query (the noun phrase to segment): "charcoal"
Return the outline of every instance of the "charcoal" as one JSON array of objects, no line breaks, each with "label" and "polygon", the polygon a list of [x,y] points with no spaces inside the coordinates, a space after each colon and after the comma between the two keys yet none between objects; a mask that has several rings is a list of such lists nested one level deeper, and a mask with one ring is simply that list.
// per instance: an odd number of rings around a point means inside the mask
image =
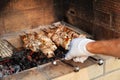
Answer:
[{"label": "charcoal", "polygon": [[65,55],[67,52],[68,51],[61,47],[57,47],[59,48],[54,51],[55,55],[54,57],[48,58],[41,52],[40,51],[38,52],[32,52],[31,50],[23,49],[19,51],[17,51],[11,56],[13,57],[8,58],[6,58],[2,59],[1,57],[0,64],[0,77],[4,77],[10,75],[15,74],[21,71],[35,67],[39,65],[45,64],[51,62],[52,62],[60,58],[66,57],[65,56]]}]

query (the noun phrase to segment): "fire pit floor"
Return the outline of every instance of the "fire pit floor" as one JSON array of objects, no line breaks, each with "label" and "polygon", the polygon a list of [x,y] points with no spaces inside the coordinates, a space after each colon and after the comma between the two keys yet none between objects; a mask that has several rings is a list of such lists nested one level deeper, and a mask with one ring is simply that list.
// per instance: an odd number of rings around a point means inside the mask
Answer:
[{"label": "fire pit floor", "polygon": [[[46,64],[41,65],[27,70],[25,70],[16,74],[14,74],[4,78],[3,80],[80,80],[78,79],[88,80],[92,78],[94,77],[92,76],[97,76],[102,74],[103,72],[102,70],[103,66],[96,66],[98,65],[89,60],[87,60],[84,64],[80,63],[75,63],[72,61],[67,61],[71,63],[71,64],[78,65],[80,67],[80,71],[79,72],[75,72],[72,70],[74,69],[69,66],[65,64],[58,60],[57,63],[59,64],[55,65],[51,65],[53,64],[50,62]],[[90,74],[89,78],[88,75],[88,74]],[[85,76],[87,77],[82,77]],[[94,69],[95,68],[97,69]],[[95,72],[97,73],[94,73]]]}]

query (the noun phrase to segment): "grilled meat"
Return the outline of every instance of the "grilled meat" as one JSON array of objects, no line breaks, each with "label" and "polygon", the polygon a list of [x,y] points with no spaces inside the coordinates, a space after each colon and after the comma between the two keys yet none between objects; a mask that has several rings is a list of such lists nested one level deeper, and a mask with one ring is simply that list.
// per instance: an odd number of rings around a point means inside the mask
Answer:
[{"label": "grilled meat", "polygon": [[44,54],[44,56],[45,54],[48,58],[53,57],[54,53],[54,52],[57,48],[55,44],[53,43],[51,39],[47,37],[43,31],[38,32],[40,33],[33,32],[35,33],[28,33],[25,35],[21,36],[22,39],[24,43],[24,47],[27,49],[29,49],[33,51],[34,52],[38,52],[40,49]]},{"label": "grilled meat", "polygon": [[51,38],[53,42],[56,42],[54,43],[58,46],[61,46],[66,49],[68,49],[68,45],[69,46],[71,40],[75,38],[81,37],[85,37],[87,36],[83,34],[79,34],[75,32],[63,25],[59,25],[54,28],[51,28],[47,30],[44,31],[48,34],[46,35]]}]

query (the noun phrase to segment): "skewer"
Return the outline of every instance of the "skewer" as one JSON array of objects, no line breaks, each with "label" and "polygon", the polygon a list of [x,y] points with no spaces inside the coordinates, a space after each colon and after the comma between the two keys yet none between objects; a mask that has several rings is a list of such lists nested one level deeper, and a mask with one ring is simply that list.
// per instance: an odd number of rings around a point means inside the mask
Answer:
[{"label": "skewer", "polygon": [[89,58],[93,60],[93,61],[99,65],[103,65],[104,61],[105,60],[98,58],[100,59],[95,58],[90,56]]}]

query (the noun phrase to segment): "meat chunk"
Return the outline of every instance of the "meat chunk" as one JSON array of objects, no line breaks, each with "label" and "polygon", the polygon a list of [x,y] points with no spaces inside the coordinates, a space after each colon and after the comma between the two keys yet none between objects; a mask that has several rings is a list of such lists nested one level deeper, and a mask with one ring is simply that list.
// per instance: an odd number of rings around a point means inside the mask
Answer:
[{"label": "meat chunk", "polygon": [[55,44],[53,43],[51,39],[47,37],[43,31],[38,32],[40,33],[33,32],[35,33],[28,33],[24,35],[21,36],[21,40],[22,39],[24,43],[24,47],[33,51],[34,52],[38,52],[40,49],[44,54],[45,55],[49,58],[54,56],[54,52],[57,48]]},{"label": "meat chunk", "polygon": [[57,27],[50,29],[44,31],[48,34],[46,35],[51,38],[53,42],[56,42],[54,43],[58,46],[61,46],[66,49],[70,48],[69,47],[70,41],[75,38],[81,37],[85,37],[87,36],[83,34],[79,34],[72,30],[63,25],[58,25]]},{"label": "meat chunk", "polygon": [[54,51],[58,48],[56,46],[50,38],[49,38],[44,34],[43,33],[45,32],[41,31],[37,34],[39,35],[36,35],[36,37],[41,43],[41,45],[39,47],[42,52],[46,55],[48,56],[46,57],[52,57],[54,55]]}]

